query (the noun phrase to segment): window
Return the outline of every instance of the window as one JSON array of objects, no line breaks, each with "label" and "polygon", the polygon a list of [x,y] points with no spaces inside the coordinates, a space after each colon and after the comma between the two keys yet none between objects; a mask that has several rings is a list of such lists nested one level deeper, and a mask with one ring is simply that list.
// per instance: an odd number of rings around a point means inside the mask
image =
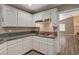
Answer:
[{"label": "window", "polygon": [[59,27],[59,31],[65,31],[65,24],[60,24]]}]

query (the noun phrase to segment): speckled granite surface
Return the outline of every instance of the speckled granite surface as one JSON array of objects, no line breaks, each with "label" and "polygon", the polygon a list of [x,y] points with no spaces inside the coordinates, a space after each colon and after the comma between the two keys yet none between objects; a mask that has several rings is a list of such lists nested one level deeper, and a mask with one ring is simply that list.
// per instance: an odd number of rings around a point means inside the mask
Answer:
[{"label": "speckled granite surface", "polygon": [[56,36],[51,35],[53,36],[48,36],[34,32],[16,32],[14,33],[6,33],[0,34],[0,44],[4,43],[4,42],[17,39],[30,36],[36,36],[48,38],[54,39]]}]

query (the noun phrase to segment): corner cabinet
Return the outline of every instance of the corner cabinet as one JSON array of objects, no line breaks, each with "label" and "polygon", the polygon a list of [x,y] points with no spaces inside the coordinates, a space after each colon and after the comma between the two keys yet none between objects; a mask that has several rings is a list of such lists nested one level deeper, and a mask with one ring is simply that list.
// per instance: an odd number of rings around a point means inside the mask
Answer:
[{"label": "corner cabinet", "polygon": [[0,12],[1,11],[2,11],[1,14],[1,25],[2,27],[11,26],[17,26],[17,14],[18,14],[15,8],[9,7],[11,6],[6,6],[2,5],[1,8]]}]

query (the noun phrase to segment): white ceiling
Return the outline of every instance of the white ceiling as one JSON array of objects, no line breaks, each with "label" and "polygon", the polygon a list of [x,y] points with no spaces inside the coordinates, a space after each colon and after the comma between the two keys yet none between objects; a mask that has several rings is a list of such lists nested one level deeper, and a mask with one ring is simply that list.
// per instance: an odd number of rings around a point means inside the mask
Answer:
[{"label": "white ceiling", "polygon": [[63,4],[31,4],[31,6],[30,6],[27,4],[10,4],[10,5],[18,8],[26,11],[32,13],[34,13],[42,11],[56,7],[61,5]]}]

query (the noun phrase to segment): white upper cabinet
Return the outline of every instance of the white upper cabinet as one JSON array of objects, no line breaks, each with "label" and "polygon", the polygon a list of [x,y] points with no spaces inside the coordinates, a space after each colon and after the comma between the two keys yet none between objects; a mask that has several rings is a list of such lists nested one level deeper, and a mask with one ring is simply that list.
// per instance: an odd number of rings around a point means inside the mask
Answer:
[{"label": "white upper cabinet", "polygon": [[1,15],[2,19],[2,27],[9,26],[17,26],[17,13],[16,9],[13,8],[9,6],[2,6],[2,17]]},{"label": "white upper cabinet", "polygon": [[39,20],[43,20],[43,17],[44,13],[42,12],[34,14],[33,15],[33,26],[36,26],[35,21]]},{"label": "white upper cabinet", "polygon": [[52,9],[51,10],[51,16],[52,24],[55,26],[59,25],[58,24],[58,20],[59,22],[58,18],[59,20],[58,15],[58,9],[56,8]]},{"label": "white upper cabinet", "polygon": [[52,20],[52,24],[55,25],[59,24],[58,23],[58,17],[57,8],[53,8],[53,9],[48,10],[34,14],[33,15],[33,22],[35,27],[35,21],[40,20],[51,19]]},{"label": "white upper cabinet", "polygon": [[44,13],[42,17],[44,18],[42,19],[50,19],[51,15],[51,11],[49,10],[44,11],[42,12]]},{"label": "white upper cabinet", "polygon": [[19,11],[18,14],[18,26],[31,27],[32,27],[33,22],[32,21],[32,14],[22,11]]},{"label": "white upper cabinet", "polygon": [[6,26],[13,27],[11,26],[15,27],[13,26],[17,27],[21,26],[22,27],[35,27],[35,21],[40,20],[51,19],[52,20],[52,24],[55,25],[59,24],[58,23],[58,17],[57,8],[52,9],[40,12],[35,14],[31,14],[27,12],[20,10],[17,9],[13,7],[5,5],[0,5],[0,20],[1,18],[0,23],[2,27],[8,27]]},{"label": "white upper cabinet", "polygon": [[34,21],[38,20],[42,20],[50,18],[51,15],[50,10],[48,10],[46,11],[41,12],[34,14],[33,13],[33,17]]},{"label": "white upper cabinet", "polygon": [[43,20],[48,18],[49,17],[48,13],[49,15],[48,11],[44,11],[42,12],[38,12],[40,13],[33,14],[33,26],[37,26],[35,25],[35,21],[39,20]]},{"label": "white upper cabinet", "polygon": [[32,27],[33,25],[32,16],[33,15],[29,13],[21,10],[19,10],[13,7],[5,5],[0,5],[0,9],[1,7],[0,12],[1,12],[0,17],[1,21],[0,22],[2,27],[13,27],[11,26],[16,27],[20,26],[23,27]]},{"label": "white upper cabinet", "polygon": [[33,13],[33,18],[35,21],[38,20],[43,20],[43,17],[44,13],[42,12],[34,14]]},{"label": "white upper cabinet", "polygon": [[51,11],[49,10],[45,10],[47,11],[38,12],[40,13],[33,14],[33,24],[35,27],[35,21],[40,20],[50,19],[51,15]]}]

